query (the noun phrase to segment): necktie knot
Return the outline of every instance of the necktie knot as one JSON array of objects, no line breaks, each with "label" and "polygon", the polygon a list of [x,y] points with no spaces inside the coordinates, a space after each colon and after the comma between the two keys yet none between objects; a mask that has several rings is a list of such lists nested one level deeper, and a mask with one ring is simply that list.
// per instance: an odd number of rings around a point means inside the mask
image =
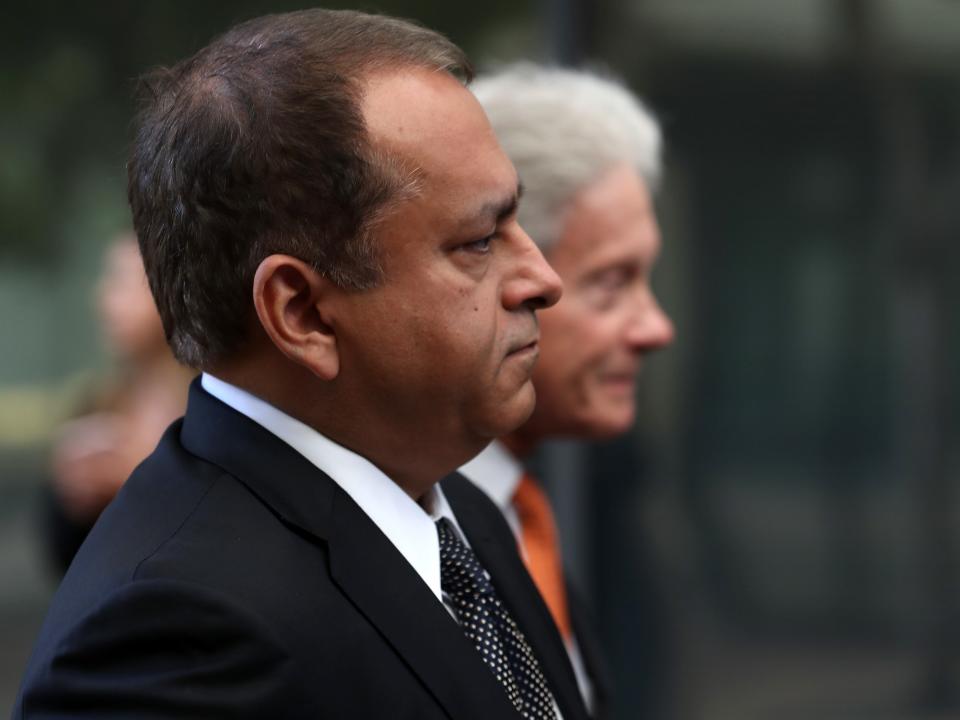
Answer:
[{"label": "necktie knot", "polygon": [[456,531],[448,519],[442,518],[436,522],[440,546],[441,570],[441,589],[452,597],[463,594],[495,598],[495,592],[488,575],[472,552],[459,538]]}]

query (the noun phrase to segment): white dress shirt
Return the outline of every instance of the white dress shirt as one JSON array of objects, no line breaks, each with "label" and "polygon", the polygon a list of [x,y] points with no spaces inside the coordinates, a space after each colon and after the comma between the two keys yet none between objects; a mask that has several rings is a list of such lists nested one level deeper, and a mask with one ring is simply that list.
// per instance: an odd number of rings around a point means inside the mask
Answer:
[{"label": "white dress shirt", "polygon": [[[527,556],[523,545],[521,523],[513,501],[514,496],[524,473],[524,467],[514,455],[499,441],[494,441],[482,452],[458,470],[489,496],[501,511],[515,536],[522,555]],[[572,635],[565,643],[576,677],[581,694],[589,711],[594,712],[593,684],[587,672],[576,638]]]}]

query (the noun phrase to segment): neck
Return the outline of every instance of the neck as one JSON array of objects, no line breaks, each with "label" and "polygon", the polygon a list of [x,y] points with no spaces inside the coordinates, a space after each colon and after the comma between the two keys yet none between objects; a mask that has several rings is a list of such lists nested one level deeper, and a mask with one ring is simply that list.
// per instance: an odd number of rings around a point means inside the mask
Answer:
[{"label": "neck", "polygon": [[527,430],[525,425],[513,432],[500,438],[500,441],[516,458],[521,459],[528,457],[536,448],[540,443],[540,438]]},{"label": "neck", "polygon": [[419,503],[433,485],[480,451],[485,443],[479,441],[465,450],[462,446],[469,443],[448,442],[441,447],[431,432],[413,432],[401,423],[359,412],[355,403],[344,402],[339,396],[336,382],[321,381],[297,364],[291,364],[268,372],[248,365],[234,364],[210,369],[211,374],[254,395],[315,430],[329,439],[370,461],[415,501]]},{"label": "neck", "polygon": [[416,502],[420,503],[426,493],[439,481],[482,450],[485,443],[481,441],[471,444],[467,442],[437,441],[437,434],[429,431],[413,432],[402,424],[388,421],[379,423],[380,418],[367,416],[359,418],[348,411],[324,418],[316,418],[309,424],[327,437],[369,460]]}]

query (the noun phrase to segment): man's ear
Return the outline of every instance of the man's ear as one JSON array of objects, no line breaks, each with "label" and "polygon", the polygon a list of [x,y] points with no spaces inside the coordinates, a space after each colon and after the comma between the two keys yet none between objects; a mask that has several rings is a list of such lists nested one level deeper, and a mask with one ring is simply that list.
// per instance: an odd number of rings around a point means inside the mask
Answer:
[{"label": "man's ear", "polygon": [[273,344],[289,359],[305,367],[322,380],[333,380],[339,372],[339,359],[336,338],[333,331],[324,318],[325,300],[330,289],[329,281],[306,263],[291,256],[277,254],[268,256],[258,265],[253,284],[253,301],[259,321]]}]

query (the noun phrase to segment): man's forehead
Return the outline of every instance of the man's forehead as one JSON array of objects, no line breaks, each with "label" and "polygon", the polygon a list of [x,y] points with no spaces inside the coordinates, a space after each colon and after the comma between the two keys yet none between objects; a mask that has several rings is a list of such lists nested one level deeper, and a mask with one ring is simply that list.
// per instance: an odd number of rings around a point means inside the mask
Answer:
[{"label": "man's forehead", "polygon": [[426,172],[434,162],[445,163],[451,156],[467,156],[478,143],[496,143],[493,132],[480,105],[469,91],[450,74],[417,68],[408,68],[373,75],[367,81],[361,107],[371,142],[376,146],[399,154],[407,160],[424,166]]},{"label": "man's forehead", "polygon": [[548,259],[562,265],[573,264],[583,271],[618,263],[635,262],[645,266],[654,262],[660,251],[661,240],[655,210],[642,179],[624,166],[609,173],[577,195],[568,207],[559,239],[549,250]]},{"label": "man's forehead", "polygon": [[517,174],[497,140],[483,110],[473,95],[457,80],[448,74],[414,69],[383,74],[373,77],[368,83],[362,107],[371,143],[377,152],[393,158],[416,176],[421,191],[433,196],[434,211],[451,222],[450,233],[467,225],[471,228],[496,220],[516,204],[518,187]]}]

